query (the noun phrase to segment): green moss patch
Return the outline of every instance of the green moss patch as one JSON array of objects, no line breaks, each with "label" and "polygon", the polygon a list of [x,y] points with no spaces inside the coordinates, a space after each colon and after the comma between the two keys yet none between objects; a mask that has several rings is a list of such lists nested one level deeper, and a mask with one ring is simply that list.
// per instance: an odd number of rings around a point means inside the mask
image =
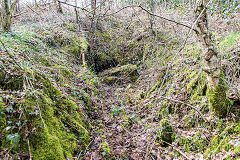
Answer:
[{"label": "green moss patch", "polygon": [[221,72],[218,87],[217,85],[214,91],[209,88],[208,90],[208,94],[210,110],[216,114],[217,116],[222,117],[226,117],[227,113],[230,111],[233,104],[233,103],[226,95],[227,88],[224,80],[224,76],[223,72]]},{"label": "green moss patch", "polygon": [[[10,153],[28,152],[30,147],[32,155],[35,159],[64,159],[64,156],[71,158],[76,150],[85,146],[88,145],[90,137],[86,129],[89,125],[85,122],[83,122],[84,116],[77,105],[71,100],[63,95],[62,92],[53,85],[50,80],[36,76],[43,86],[43,89],[37,93],[32,93],[32,91],[27,92],[25,96],[19,101],[17,95],[12,95],[11,99],[3,96],[1,104],[0,118],[2,138],[1,148],[7,148],[14,145],[14,147]],[[12,142],[14,139],[13,134],[18,135],[18,141]]]},{"label": "green moss patch", "polygon": [[160,122],[160,127],[158,135],[158,138],[157,138],[160,142],[162,145],[167,146],[168,146],[169,142],[171,144],[173,141],[174,143],[175,137],[176,136],[173,126],[168,122],[170,121],[166,119],[162,119]]}]

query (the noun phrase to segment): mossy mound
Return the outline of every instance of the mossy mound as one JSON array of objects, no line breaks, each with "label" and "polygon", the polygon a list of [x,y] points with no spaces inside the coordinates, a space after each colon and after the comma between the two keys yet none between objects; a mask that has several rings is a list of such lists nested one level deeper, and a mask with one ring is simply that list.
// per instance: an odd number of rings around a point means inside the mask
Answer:
[{"label": "mossy mound", "polygon": [[[55,87],[50,80],[38,75],[34,77],[40,82],[35,86],[42,85],[42,89],[36,88],[32,88],[27,91],[23,90],[22,92],[23,96],[18,92],[15,93],[9,92],[10,97],[9,98],[2,93],[0,117],[1,121],[0,123],[2,136],[1,135],[2,142],[0,147],[3,149],[13,146],[13,148],[10,153],[13,154],[25,152],[28,153],[30,147],[32,155],[35,159],[64,159],[64,155],[72,158],[73,155],[77,148],[88,144],[89,140],[88,131],[84,128],[88,128],[88,124],[83,122],[84,116],[75,102],[62,94],[62,92]],[[12,135],[16,135],[13,138]]]},{"label": "mossy mound", "polygon": [[101,76],[104,76],[103,80],[108,84],[110,85],[114,83],[116,83],[120,84],[124,82],[135,81],[136,81],[139,76],[139,74],[137,70],[137,66],[136,65],[128,64],[130,65],[126,65],[119,67],[112,68],[108,70],[101,73]]},{"label": "mossy mound", "polygon": [[[79,36],[72,33],[68,41],[58,42],[59,46],[51,46],[43,39],[44,35],[41,31],[34,28],[29,29],[18,27],[14,32],[0,35],[6,49],[0,46],[3,51],[0,61],[0,146],[1,154],[0,158],[9,157],[13,159],[29,159],[30,153],[33,159],[47,159],[52,160],[59,159],[73,158],[77,151],[82,150],[89,144],[90,138],[88,131],[90,126],[85,110],[93,107],[92,96],[96,95],[99,84],[98,78],[90,71],[86,68],[76,63],[76,55],[71,52],[66,50],[67,46],[74,42],[80,49],[77,53],[87,46],[75,39]],[[60,38],[64,39],[68,36],[69,31],[63,31]],[[8,52],[4,52],[7,48]]]},{"label": "mossy mound", "polygon": [[182,137],[179,142],[179,144],[181,147],[182,145],[185,150],[185,151],[189,152],[193,152],[197,153],[205,151],[205,149],[206,149],[208,145],[208,141],[206,136],[202,133],[199,130],[193,137],[189,136],[185,137]]},{"label": "mossy mound", "polygon": [[215,90],[213,90],[209,88],[208,90],[208,94],[210,110],[218,116],[222,118],[222,117],[226,117],[227,115],[230,111],[232,107],[233,103],[226,95],[227,88],[225,83],[224,80],[224,76],[223,72],[221,72],[218,86],[216,86]]},{"label": "mossy mound", "polygon": [[173,142],[174,142],[175,138],[176,135],[173,127],[169,122],[170,121],[166,119],[162,119],[160,122],[160,127],[158,135],[158,139],[161,143],[163,146],[167,146]]}]

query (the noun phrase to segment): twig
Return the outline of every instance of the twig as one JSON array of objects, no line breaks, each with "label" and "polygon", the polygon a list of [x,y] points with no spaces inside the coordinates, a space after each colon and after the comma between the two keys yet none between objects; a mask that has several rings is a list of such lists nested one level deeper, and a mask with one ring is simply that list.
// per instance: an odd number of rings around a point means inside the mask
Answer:
[{"label": "twig", "polygon": [[31,151],[30,147],[29,138],[27,138],[27,141],[29,153],[29,160],[32,160]]},{"label": "twig", "polygon": [[[89,146],[90,146],[93,141],[93,139],[87,146],[85,150],[86,152]],[[82,152],[79,152],[77,159],[78,160],[79,160],[79,159],[81,155],[83,150],[80,151]],[[84,155],[84,157],[85,157],[85,156]]]},{"label": "twig", "polygon": [[180,48],[178,52],[181,52],[184,48],[189,37],[193,29],[195,32],[199,32],[196,30],[194,30],[193,28],[196,24],[203,13],[206,9],[206,8],[212,1],[213,0],[209,1],[205,8],[204,8],[195,21],[192,25],[185,40],[184,41],[182,47]]},{"label": "twig", "polygon": [[187,106],[192,108],[198,112],[205,122],[207,122],[207,121],[204,117],[202,113],[195,107],[189,104],[182,101],[177,100],[170,98],[162,96],[158,96],[158,97],[172,101],[178,103],[183,104]]},{"label": "twig", "polygon": [[[167,21],[175,23],[179,25],[181,25],[187,28],[191,29],[192,28],[191,27],[187,25],[176,21],[171,19],[169,19],[165,17],[158,15],[155,14],[146,9],[139,5],[129,5],[131,6],[126,6],[122,8],[115,12],[111,13],[107,15],[104,16],[110,16],[119,12],[127,8],[139,8],[146,12],[150,15],[154,16]],[[197,31],[196,29],[192,29],[193,30],[197,32]]]},{"label": "twig", "polygon": [[189,160],[193,160],[190,158],[184,153],[179,149],[177,148],[173,145],[163,140],[163,142],[173,147],[173,149],[180,153],[182,156]]},{"label": "twig", "polygon": [[73,5],[59,0],[56,0],[60,3],[62,3],[69,6],[80,9],[84,11],[86,11],[90,13],[94,11],[89,11],[86,9],[85,8],[89,6],[84,7],[84,8],[76,6],[77,5]]}]

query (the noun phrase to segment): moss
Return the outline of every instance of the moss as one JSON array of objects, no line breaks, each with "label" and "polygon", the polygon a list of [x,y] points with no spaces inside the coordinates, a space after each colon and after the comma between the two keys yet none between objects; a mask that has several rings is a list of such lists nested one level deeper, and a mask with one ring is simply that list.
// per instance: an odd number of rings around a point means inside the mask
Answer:
[{"label": "moss", "polygon": [[[90,127],[85,114],[83,114],[83,107],[92,106],[91,93],[96,90],[98,82],[89,70],[83,70],[80,66],[73,63],[75,57],[71,54],[66,54],[66,52],[59,52],[59,50],[70,49],[73,45],[77,54],[87,50],[88,45],[86,40],[83,36],[67,31],[57,29],[52,32],[47,28],[37,27],[37,32],[31,33],[25,29],[20,31],[13,35],[2,35],[1,37],[9,52],[14,58],[4,54],[1,57],[0,64],[0,88],[6,90],[11,90],[0,94],[0,146],[1,154],[7,150],[9,155],[16,157],[12,159],[23,159],[22,155],[26,155],[26,159],[28,159],[28,139],[33,159],[66,159],[65,156],[72,160],[74,153],[78,150],[83,150],[89,144],[90,138],[88,131]],[[78,92],[77,96],[67,97],[73,92]],[[84,80],[74,74],[81,74],[85,76]],[[83,105],[78,105],[73,101],[83,102]],[[14,63],[17,58],[19,66]],[[49,47],[45,44],[49,42]]]},{"label": "moss", "polygon": [[69,69],[63,66],[57,65],[55,65],[54,68],[58,70],[61,76],[65,78],[69,78],[73,77],[73,75]]},{"label": "moss", "polygon": [[208,141],[204,134],[202,134],[199,130],[193,137],[187,136],[189,137],[182,137],[179,142],[179,145],[182,146],[183,146],[184,150],[188,152],[196,152],[194,153],[204,152],[206,149],[208,145]]},{"label": "moss", "polygon": [[[0,136],[1,134],[2,133],[4,128],[5,128],[6,124],[5,109],[5,107],[3,106],[5,106],[3,102],[3,100],[0,96]],[[1,143],[0,145],[1,147]]]},{"label": "moss", "polygon": [[105,155],[109,156],[111,152],[109,145],[107,142],[103,142],[101,145],[102,148],[104,152],[103,151],[103,155]]},{"label": "moss", "polygon": [[[52,83],[49,79],[44,78],[39,75],[35,75],[39,83],[42,83],[43,87],[42,92],[33,94],[31,92],[27,92],[26,97],[22,99],[22,103],[18,104],[17,102],[13,107],[13,112],[7,112],[3,102],[0,102],[0,129],[5,131],[3,140],[0,144],[0,148],[7,148],[11,145],[9,141],[6,141],[6,137],[11,133],[6,133],[6,128],[9,124],[6,123],[6,121],[10,121],[14,123],[20,120],[25,122],[17,132],[20,136],[20,144],[10,151],[13,153],[28,152],[28,146],[26,143],[26,133],[30,143],[31,152],[34,159],[47,159],[51,160],[58,159],[65,159],[65,155],[71,159],[72,159],[75,151],[80,147],[87,146],[89,143],[90,138],[87,130],[85,129],[89,127],[88,123],[84,122],[85,117],[80,111],[78,105],[70,99],[64,96]],[[19,120],[19,115],[16,111],[20,108],[24,108],[24,113]],[[9,131],[14,132],[16,131],[12,127]]]},{"label": "moss", "polygon": [[215,113],[217,116],[222,117],[226,117],[227,114],[230,110],[233,104],[233,103],[226,95],[227,89],[226,85],[224,81],[224,76],[223,72],[221,72],[218,86],[216,86],[214,92],[212,89],[208,88],[208,92],[207,93],[209,101],[210,111]]},{"label": "moss", "polygon": [[104,82],[109,85],[113,85],[115,83],[120,84],[120,81],[118,77],[114,76],[105,76],[103,79]]},{"label": "moss", "polygon": [[192,144],[192,139],[190,137],[186,138],[188,137],[184,137],[180,139],[179,144],[181,146],[183,146],[184,150],[186,150],[188,152],[192,151],[192,147],[190,146],[192,146],[191,142]]},{"label": "moss", "polygon": [[204,149],[206,149],[208,145],[208,141],[204,134],[202,134],[202,133],[198,131],[196,135],[193,137],[192,144],[192,151],[198,152],[202,152],[206,150]]},{"label": "moss", "polygon": [[227,127],[219,134],[214,137],[211,142],[210,146],[206,151],[204,154],[204,155],[209,157],[210,155],[219,153],[220,152],[223,150],[228,151],[234,147],[230,144],[229,145],[230,138],[228,134],[228,131],[229,133],[231,127],[229,126]]},{"label": "moss", "polygon": [[[41,117],[36,118],[32,121],[32,125],[36,128],[38,128],[38,133],[35,135],[31,135],[30,140],[32,148],[32,151],[34,159],[64,159],[64,154],[72,159],[73,154],[77,147],[77,140],[74,136],[81,137],[82,144],[87,145],[89,140],[89,136],[87,130],[83,126],[83,115],[77,111],[77,107],[75,103],[70,100],[68,100],[64,97],[58,100],[58,103],[54,103],[58,98],[51,98],[46,94],[41,96],[41,98],[37,100],[33,98],[26,99],[23,103],[25,107],[31,111],[32,106],[39,104],[41,108],[42,119]],[[52,93],[56,93],[56,91]],[[28,118],[31,119],[31,117]]]},{"label": "moss", "polygon": [[108,70],[100,74],[104,76],[105,83],[106,82],[110,84],[115,82],[122,83],[120,82],[132,81],[136,81],[139,76],[139,74],[137,70],[137,66],[136,65],[128,64],[130,65],[125,65],[120,67],[116,67]]},{"label": "moss", "polygon": [[169,122],[167,119],[162,119],[160,122],[160,127],[158,135],[158,139],[164,146],[168,146],[167,142],[168,143],[172,144],[170,143],[174,142],[175,138],[176,135],[173,127]]},{"label": "moss", "polygon": [[0,86],[2,86],[5,79],[5,74],[1,69],[0,71]]}]

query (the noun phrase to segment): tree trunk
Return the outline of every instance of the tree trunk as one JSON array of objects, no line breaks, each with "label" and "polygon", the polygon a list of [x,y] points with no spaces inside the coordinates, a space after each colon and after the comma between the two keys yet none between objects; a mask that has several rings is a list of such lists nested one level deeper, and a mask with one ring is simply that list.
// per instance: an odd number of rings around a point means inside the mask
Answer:
[{"label": "tree trunk", "polygon": [[3,0],[1,3],[2,7],[1,8],[1,23],[2,31],[5,32],[9,32],[11,30],[12,20],[13,17],[15,13],[16,9],[16,5],[18,1],[19,0],[16,0],[12,3],[10,4],[9,0]]},{"label": "tree trunk", "polygon": [[209,3],[209,0],[201,0],[200,4],[197,7],[195,14],[197,20],[196,27],[197,31],[197,35],[201,44],[202,44],[203,48],[204,67],[203,70],[205,71],[207,75],[208,85],[208,95],[210,108],[210,112],[220,117],[225,117],[227,114],[229,110],[230,104],[230,100],[227,98],[226,93],[227,88],[225,83],[223,71],[222,73],[221,68],[221,61],[214,44],[212,38],[211,34],[208,28],[207,9],[206,5]]},{"label": "tree trunk", "polygon": [[57,7],[57,12],[61,14],[63,14],[63,10],[60,2],[58,0]]},{"label": "tree trunk", "polygon": [[[154,16],[153,15],[149,15],[150,23],[150,28],[153,35],[155,35],[154,24]],[[151,13],[154,13],[155,9],[155,4],[154,0],[150,0],[149,5]]]}]

